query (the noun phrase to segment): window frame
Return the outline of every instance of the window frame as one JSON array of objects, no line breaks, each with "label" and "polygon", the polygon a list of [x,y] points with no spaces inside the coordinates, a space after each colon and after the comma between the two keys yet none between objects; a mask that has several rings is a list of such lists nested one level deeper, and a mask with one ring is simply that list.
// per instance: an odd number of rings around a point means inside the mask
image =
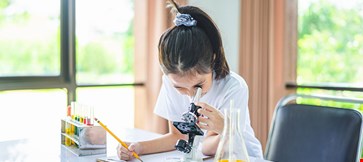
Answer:
[{"label": "window frame", "polygon": [[38,89],[51,89],[58,88],[67,90],[67,104],[70,104],[71,102],[76,100],[76,89],[80,87],[91,87],[134,86],[134,87],[138,86],[142,87],[146,85],[142,82],[127,83],[113,84],[77,84],[76,79],[76,56],[75,47],[76,49],[75,40],[75,0],[60,0],[60,34],[61,32],[60,41],[60,75],[54,76],[6,76],[4,77],[0,76],[0,91],[13,90]]},{"label": "window frame", "polygon": [[[296,90],[300,88],[313,89],[327,90],[336,91],[344,91],[359,92],[363,92],[363,86],[360,86],[350,85],[344,82],[340,83],[332,82],[318,83],[314,83],[314,82],[302,84],[298,84],[296,80],[298,73],[297,75],[297,70],[298,48],[298,6],[299,8],[298,3],[299,0],[284,0],[286,4],[286,10],[285,14],[286,18],[285,28],[289,30],[285,30],[285,35],[287,35],[288,36],[286,41],[291,42],[296,42],[292,44],[290,43],[285,43],[287,46],[285,46],[285,52],[290,55],[296,57],[294,58],[293,58],[295,62],[295,67],[296,73],[295,80],[285,82],[285,88],[289,90]],[[290,44],[291,47],[289,47]]]}]

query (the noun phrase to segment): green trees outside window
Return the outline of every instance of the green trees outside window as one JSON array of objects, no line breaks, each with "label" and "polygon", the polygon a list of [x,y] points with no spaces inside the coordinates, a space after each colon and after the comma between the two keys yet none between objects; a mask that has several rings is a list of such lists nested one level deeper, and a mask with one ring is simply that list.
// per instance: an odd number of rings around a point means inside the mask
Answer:
[{"label": "green trees outside window", "polygon": [[[298,36],[298,77],[297,79],[298,83],[344,83],[359,84],[363,85],[363,68],[362,64],[363,56],[363,9],[362,11],[363,3],[351,4],[351,6],[344,7],[327,1],[322,0],[308,4],[307,8],[299,10],[298,27],[299,31]],[[307,3],[307,1],[302,1],[299,3]],[[339,2],[342,3],[349,3],[347,2]]]},{"label": "green trees outside window", "polygon": [[[59,0],[44,0],[24,1],[0,0],[0,76],[55,76],[60,74],[60,15],[60,4]],[[40,7],[40,4],[48,7]]]},{"label": "green trees outside window", "polygon": [[[344,86],[363,86],[363,14],[363,1],[344,1],[323,0],[305,1],[301,0],[298,5],[299,9],[298,18],[298,45],[297,84],[337,85]],[[336,91],[299,88],[297,93],[310,94],[314,93],[334,95],[348,97],[363,98],[362,92]],[[334,106],[341,106],[349,108],[354,108],[363,111],[363,106],[328,102],[323,104]],[[314,101],[305,101],[308,102],[316,102]]]},{"label": "green trees outside window", "polygon": [[[0,135],[0,142],[3,141],[36,137],[43,137],[44,130],[48,130],[53,134],[49,140],[58,149],[60,138],[59,134],[60,128],[60,119],[65,117],[65,111],[68,104],[73,101],[95,106],[97,115],[107,120],[115,121],[119,128],[133,127],[133,112],[135,99],[134,94],[135,86],[143,86],[143,83],[134,83],[134,74],[133,69],[134,65],[133,54],[134,45],[133,24],[134,15],[133,0],[0,0],[0,107],[2,119],[15,124],[0,126],[1,130],[8,130]],[[28,129],[20,126],[25,123],[35,126]],[[52,121],[38,127],[40,121]],[[121,118],[113,114],[121,114],[126,117]]]}]

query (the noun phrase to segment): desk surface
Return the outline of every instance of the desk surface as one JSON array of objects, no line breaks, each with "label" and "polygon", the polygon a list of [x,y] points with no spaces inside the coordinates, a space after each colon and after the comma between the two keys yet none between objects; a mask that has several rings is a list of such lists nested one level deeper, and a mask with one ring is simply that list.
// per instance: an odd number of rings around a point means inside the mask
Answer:
[{"label": "desk surface", "polygon": [[[42,142],[43,139],[36,138],[28,139],[14,140],[10,141],[0,142],[0,161],[51,161],[74,162],[85,162],[96,161],[97,158],[115,156],[116,154],[117,141],[112,138],[114,137],[107,135],[107,154],[96,155],[88,156],[77,156],[67,150],[60,145],[60,138],[58,141]],[[123,140],[132,142],[133,141],[147,140],[159,137],[161,135],[154,133],[137,129],[124,129],[123,131],[117,134]],[[176,151],[168,152],[141,156],[142,160],[146,162],[158,161],[159,162],[164,160],[169,157],[182,157],[183,153]],[[251,158],[251,162],[266,162],[268,161]],[[212,162],[214,159],[209,159],[204,161]]]}]

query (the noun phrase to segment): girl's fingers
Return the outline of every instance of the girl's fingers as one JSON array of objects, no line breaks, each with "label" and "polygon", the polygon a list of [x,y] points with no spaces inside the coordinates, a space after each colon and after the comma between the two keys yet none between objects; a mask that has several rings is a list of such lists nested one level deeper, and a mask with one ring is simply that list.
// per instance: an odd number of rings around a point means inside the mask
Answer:
[{"label": "girl's fingers", "polygon": [[216,116],[220,115],[219,114],[219,110],[218,110],[207,104],[202,102],[198,103],[197,103],[199,107],[200,105],[201,109],[198,109],[198,113],[199,113],[204,116],[212,120],[216,118]]},{"label": "girl's fingers", "polygon": [[121,155],[121,158],[119,159],[124,160],[130,160],[131,159],[130,155],[129,155],[126,153],[121,153],[120,157]]},{"label": "girl's fingers", "polygon": [[207,118],[203,117],[199,117],[198,120],[198,125],[200,123],[206,125],[208,125],[210,122],[211,121]]},{"label": "girl's fingers", "polygon": [[127,151],[121,151],[119,155],[119,158],[123,160],[129,160],[133,158],[132,152],[125,150]]},{"label": "girl's fingers", "polygon": [[117,154],[119,158],[119,159],[124,160],[128,160],[132,159],[132,152],[128,150],[124,147],[119,144],[117,148]]},{"label": "girl's fingers", "polygon": [[196,102],[196,105],[201,107],[205,112],[217,112],[220,111],[215,108],[207,104],[202,102],[198,102],[197,104]]},{"label": "girl's fingers", "polygon": [[198,119],[199,122],[198,125],[200,128],[205,129],[209,131],[213,131],[219,134],[223,131],[224,123],[224,119],[223,115],[220,111],[209,105],[205,103],[201,102],[195,104],[201,107],[201,109],[198,109],[198,113],[202,114],[201,115]]},{"label": "girl's fingers", "polygon": [[123,149],[122,148],[121,153],[129,154],[130,151],[126,150],[127,149]]},{"label": "girl's fingers", "polygon": [[203,102],[199,102],[194,104],[196,104],[196,105],[201,107],[206,110],[211,112],[215,110],[217,109],[215,109],[209,105]]},{"label": "girl's fingers", "polygon": [[208,118],[213,118],[213,115],[214,113],[203,108],[199,109],[198,108],[198,113],[199,113],[204,116]]},{"label": "girl's fingers", "polygon": [[203,117],[199,117],[198,120],[198,124],[197,122],[198,126],[202,129],[209,130],[213,129],[210,127],[214,125],[213,124],[212,122],[209,118]]},{"label": "girl's fingers", "polygon": [[206,124],[198,123],[197,126],[198,124],[199,128],[206,130],[209,130],[211,128]]}]

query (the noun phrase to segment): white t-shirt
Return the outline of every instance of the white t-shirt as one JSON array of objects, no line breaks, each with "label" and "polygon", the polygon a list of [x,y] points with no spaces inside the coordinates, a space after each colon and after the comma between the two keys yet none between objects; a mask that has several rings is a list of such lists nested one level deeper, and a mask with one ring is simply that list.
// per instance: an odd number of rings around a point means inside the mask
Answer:
[{"label": "white t-shirt", "polygon": [[[204,102],[210,105],[219,110],[223,113],[223,109],[228,108],[230,104],[230,100],[234,100],[234,104],[239,108],[243,111],[247,112],[245,120],[245,129],[243,130],[243,134],[249,156],[260,158],[263,158],[261,145],[257,138],[255,137],[254,132],[250,124],[250,120],[248,108],[248,88],[246,83],[244,79],[240,76],[234,72],[230,72],[225,78],[218,80],[213,79],[212,85],[208,92],[200,98],[199,102]],[[181,118],[183,113],[188,111],[189,106],[191,102],[191,98],[189,96],[180,94],[173,86],[169,79],[166,75],[163,75],[162,80],[163,82],[158,98],[154,111],[154,113],[170,121],[182,121]]]}]

